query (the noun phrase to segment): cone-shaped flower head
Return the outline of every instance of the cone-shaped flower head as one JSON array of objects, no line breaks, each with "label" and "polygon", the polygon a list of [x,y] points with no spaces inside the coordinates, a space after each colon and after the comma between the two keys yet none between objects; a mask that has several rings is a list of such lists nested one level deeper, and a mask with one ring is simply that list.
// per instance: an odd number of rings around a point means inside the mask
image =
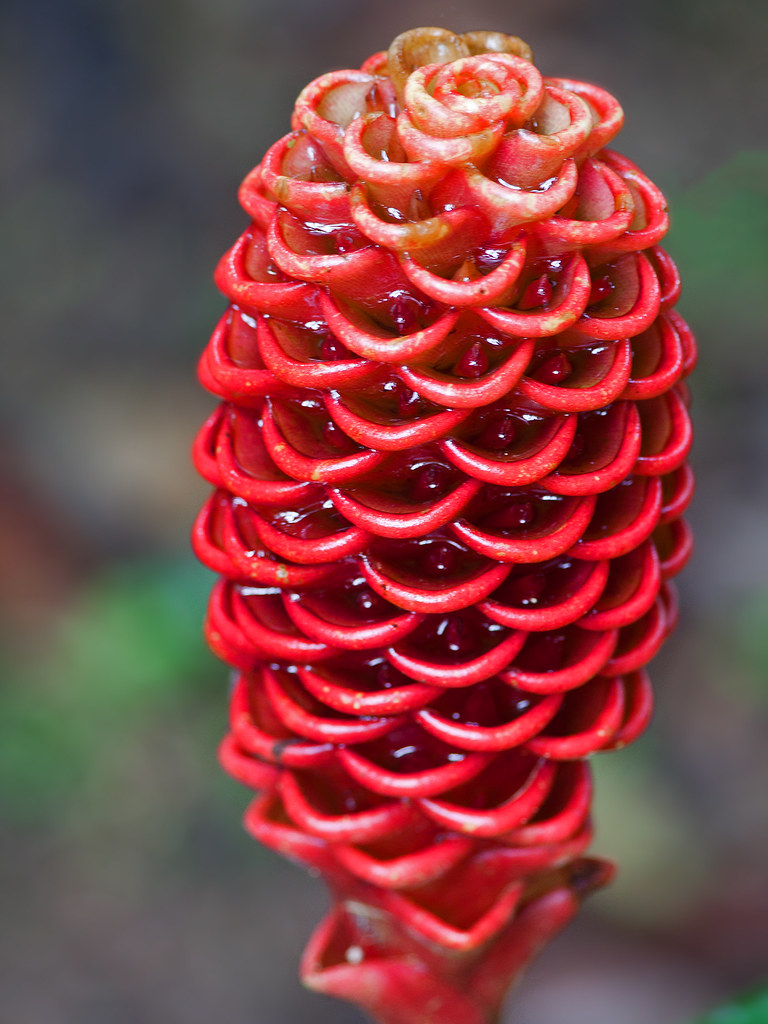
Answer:
[{"label": "cone-shaped flower head", "polygon": [[229,734],[220,751],[225,769],[259,793],[246,814],[247,829],[267,845],[325,874],[335,905],[310,942],[301,973],[311,987],[357,1001],[383,1024],[486,1024],[494,1019],[510,980],[575,911],[582,894],[609,879],[610,865],[583,856],[590,839],[591,778],[585,757],[631,742],[649,721],[652,698],[644,668],[675,623],[674,575],[690,553],[690,534],[680,517],[692,494],[685,378],[696,357],[690,330],[672,308],[680,291],[675,266],[658,244],[668,227],[665,199],[633,163],[606,147],[623,124],[617,100],[594,85],[540,75],[521,40],[497,33],[422,29],[404,34],[358,69],[325,74],[300,93],[291,128],[246,178],[239,197],[252,222],[219,265],[216,281],[230,302],[201,360],[200,380],[223,401],[198,436],[196,466],[216,488],[194,527],[198,556],[222,577],[212,593],[206,630],[211,647],[236,670]]}]

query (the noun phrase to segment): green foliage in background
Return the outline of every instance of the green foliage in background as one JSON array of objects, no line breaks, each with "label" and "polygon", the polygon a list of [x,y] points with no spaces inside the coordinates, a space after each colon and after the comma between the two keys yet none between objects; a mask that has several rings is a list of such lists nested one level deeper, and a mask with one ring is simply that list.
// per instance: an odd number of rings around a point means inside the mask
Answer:
[{"label": "green foliage in background", "polygon": [[0,692],[0,804],[7,816],[31,822],[47,820],[82,800],[84,791],[95,788],[112,761],[137,744],[142,731],[163,725],[172,741],[174,728],[188,728],[190,715],[203,704],[205,711],[196,721],[210,721],[210,737],[200,738],[200,750],[210,754],[223,727],[225,671],[217,669],[204,647],[200,628],[212,575],[189,559],[182,562],[142,562],[114,567],[88,585],[44,649],[4,668],[5,683]]},{"label": "green foliage in background", "polygon": [[759,697],[764,705],[768,700],[768,591],[760,591],[749,595],[741,604],[734,623],[734,646],[737,656],[744,667],[753,692]]},{"label": "green foliage in background", "polygon": [[768,150],[744,150],[677,196],[671,197],[671,229],[663,244],[674,256],[684,282],[681,310],[697,325],[702,340],[716,337],[720,331],[721,353],[731,361],[739,355],[730,341],[737,337],[748,342],[746,356],[763,349],[765,340],[763,332],[768,323],[765,313],[765,295],[768,272]]},{"label": "green foliage in background", "polygon": [[699,1019],[693,1024],[768,1024],[768,989],[763,989],[742,998],[734,1003],[719,1008]]}]

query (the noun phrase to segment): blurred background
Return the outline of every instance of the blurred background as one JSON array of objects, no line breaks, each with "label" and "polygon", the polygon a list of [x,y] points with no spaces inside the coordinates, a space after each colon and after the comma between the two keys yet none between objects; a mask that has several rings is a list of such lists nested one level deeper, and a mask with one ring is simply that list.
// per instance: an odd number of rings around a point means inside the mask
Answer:
[{"label": "blurred background", "polygon": [[728,7],[693,0],[500,2],[313,0],[4,0],[0,4],[0,94],[3,270],[0,288],[5,337],[0,385],[0,889],[0,986],[3,1024],[267,1024],[359,1021],[357,1011],[302,992],[295,979],[300,949],[325,907],[321,886],[245,837],[238,825],[248,794],[217,769],[214,747],[225,726],[226,671],[203,648],[199,629],[211,576],[193,562],[186,536],[207,487],[194,476],[187,453],[195,430],[214,404],[194,380],[195,362],[223,305],[210,280],[215,261],[245,226],[235,189],[269,144],[287,131],[293,101],[305,82],[334,67],[354,67],[408,27],[497,28],[529,40],[544,73],[597,81],[619,97],[628,118],[618,146],[670,196],[674,224],[667,243],[686,281],[681,309],[699,335],[702,361],[694,379],[698,497],[692,512],[698,555],[682,577],[682,625],[653,668],[659,707],[653,728],[634,748],[598,761],[597,852],[620,860],[620,876],[532,969],[508,1018],[533,1024],[681,1024],[724,996],[768,978],[768,419],[765,297],[768,278],[768,128],[763,77],[768,8],[761,0],[733,0]]}]

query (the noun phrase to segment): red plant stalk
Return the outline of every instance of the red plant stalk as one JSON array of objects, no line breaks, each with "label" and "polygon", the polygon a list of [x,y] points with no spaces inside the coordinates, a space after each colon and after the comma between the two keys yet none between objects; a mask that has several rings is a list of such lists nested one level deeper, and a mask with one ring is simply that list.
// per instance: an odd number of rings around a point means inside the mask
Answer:
[{"label": "red plant stalk", "polygon": [[541,77],[524,42],[496,33],[407,32],[357,70],[330,72],[310,84],[297,100],[291,132],[275,144],[241,186],[240,200],[253,222],[218,266],[216,281],[230,302],[199,364],[202,383],[223,400],[198,437],[197,468],[216,488],[193,529],[196,552],[221,577],[211,598],[206,630],[212,649],[237,670],[221,763],[234,777],[260,792],[246,814],[246,828],[262,842],[325,875],[334,906],[309,943],[301,973],[309,987],[355,1001],[382,1024],[490,1024],[508,987],[542,945],[572,917],[585,893],[610,879],[611,865],[583,856],[590,840],[590,755],[630,743],[650,720],[652,697],[644,667],[676,622],[675,592],[668,581],[690,554],[690,534],[680,517],[691,497],[686,377],[696,358],[691,333],[672,308],[680,291],[675,265],[658,245],[668,226],[661,192],[628,160],[606,147],[623,123],[617,100],[594,85]]}]

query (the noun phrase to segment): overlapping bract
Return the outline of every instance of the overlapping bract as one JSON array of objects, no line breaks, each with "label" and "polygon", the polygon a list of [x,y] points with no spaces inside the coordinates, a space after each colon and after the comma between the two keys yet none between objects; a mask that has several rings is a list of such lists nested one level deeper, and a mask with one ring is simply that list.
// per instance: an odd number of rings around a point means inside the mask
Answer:
[{"label": "overlapping bract", "polygon": [[[478,1008],[499,1001],[498,984],[462,1015],[455,1009],[459,972],[479,971],[477,953],[526,945],[513,928],[537,901],[552,904],[552,929],[584,878],[604,869],[580,858],[589,841],[590,776],[584,757],[631,742],[649,721],[652,699],[644,667],[675,623],[674,576],[690,553],[690,534],[680,517],[691,496],[690,431],[683,380],[696,358],[691,332],[672,308],[680,290],[674,265],[658,244],[668,227],[664,197],[629,160],[604,148],[622,125],[619,104],[598,87],[563,79],[545,79],[511,42],[505,53],[482,32],[465,36],[456,59],[399,70],[380,53],[356,71],[336,71],[313,82],[298,98],[292,132],[274,145],[241,187],[241,201],[253,222],[219,265],[216,281],[230,302],[200,363],[202,383],[224,400],[198,436],[196,466],[216,488],[193,531],[197,554],[222,577],[212,593],[206,632],[213,649],[237,670],[222,762],[235,777],[261,791],[246,816],[249,830],[268,845],[324,872],[340,902],[308,950],[305,973],[313,985],[364,1000],[350,979],[400,955],[416,943],[422,957],[453,956],[451,969],[430,967],[431,998],[443,991],[446,1023],[485,1019]],[[368,1007],[393,1024],[409,1019],[369,998]]]}]

